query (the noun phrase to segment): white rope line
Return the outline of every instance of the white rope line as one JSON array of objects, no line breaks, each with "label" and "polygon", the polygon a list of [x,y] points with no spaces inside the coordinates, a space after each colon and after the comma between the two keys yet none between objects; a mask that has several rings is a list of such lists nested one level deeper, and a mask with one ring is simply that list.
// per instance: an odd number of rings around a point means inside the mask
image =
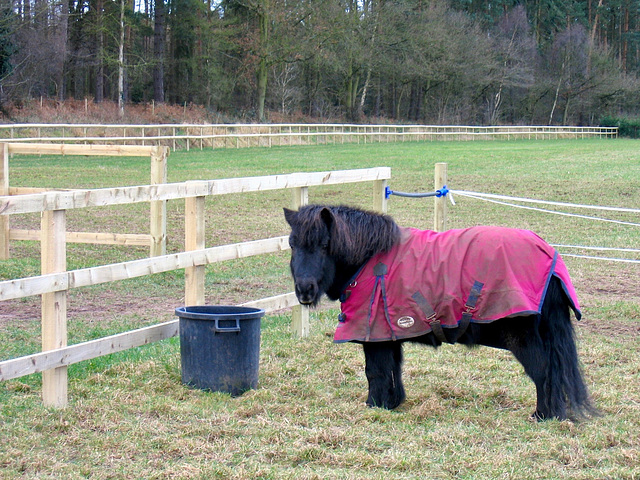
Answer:
[{"label": "white rope line", "polygon": [[[581,246],[568,245],[550,244],[555,248],[564,248],[585,250],[606,251],[629,252],[636,253],[640,253],[640,249],[624,248],[601,247]],[[625,259],[595,256],[575,254],[565,253],[561,253],[561,257],[570,257],[590,259],[611,261],[629,263],[635,263],[640,264],[640,260],[632,259]]]},{"label": "white rope line", "polygon": [[562,257],[571,257],[589,259],[598,260],[602,260],[618,262],[631,263],[640,264],[640,260],[628,259],[613,258],[593,256],[582,255],[562,253],[561,254]]},{"label": "white rope line", "polygon": [[[485,194],[478,195],[472,192],[451,190],[458,195],[507,206],[529,210],[553,214],[599,221],[624,225],[640,227],[639,223],[628,222],[584,215],[562,212],[534,207],[529,207],[491,199],[485,197]],[[626,209],[623,211],[636,212],[640,213],[640,210],[630,209]],[[602,207],[602,209],[609,209],[614,207]],[[567,205],[576,206],[572,204],[564,204]],[[510,197],[502,197],[506,199]]]},{"label": "white rope line", "polygon": [[588,209],[634,213],[640,213],[640,209],[591,205],[578,204],[550,201],[546,201],[501,195],[459,190],[451,190],[449,191],[465,196],[498,199],[528,203],[540,204],[567,207]]},{"label": "white rope line", "polygon": [[[574,204],[560,202],[544,201],[515,197],[458,190],[449,190],[453,193],[475,199],[512,207],[558,215],[573,217],[606,222],[624,225],[636,226],[640,227],[639,223],[628,222],[577,214],[573,214],[569,213],[515,204],[497,200],[500,199],[530,203],[578,208],[634,213],[640,213],[640,209],[636,209],[612,207]],[[551,245],[555,248],[567,248],[602,251],[614,251],[640,253],[640,249],[624,248],[600,247],[561,245]],[[640,264],[640,260],[615,258],[565,253],[560,253],[564,257],[570,257],[597,260],[601,260],[636,264]]]},{"label": "white rope line", "polygon": [[636,253],[640,253],[640,249],[624,248],[602,247],[598,247],[575,245],[570,245],[550,244],[555,248],[568,248],[588,250],[607,251],[631,252]]}]

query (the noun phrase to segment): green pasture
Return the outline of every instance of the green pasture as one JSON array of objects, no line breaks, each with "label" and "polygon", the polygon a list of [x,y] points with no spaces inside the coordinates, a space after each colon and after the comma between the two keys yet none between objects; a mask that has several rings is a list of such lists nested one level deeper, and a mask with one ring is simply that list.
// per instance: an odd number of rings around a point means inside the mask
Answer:
[{"label": "green pasture", "polygon": [[[580,423],[550,421],[535,424],[527,419],[535,407],[535,388],[509,353],[487,348],[468,350],[460,346],[446,346],[436,351],[415,346],[406,347],[405,380],[407,402],[395,411],[367,408],[363,356],[358,346],[332,344],[337,305],[326,301],[312,314],[310,338],[292,338],[288,311],[263,318],[259,388],[238,398],[190,389],[180,383],[179,343],[176,338],[74,365],[69,368],[69,408],[58,411],[40,405],[40,374],[0,383],[0,479],[138,479],[142,478],[255,479],[638,479],[640,458],[640,268],[638,264],[565,257],[581,302],[585,319],[576,324],[579,350],[588,386],[603,416]],[[392,168],[391,189],[403,191],[432,191],[434,163],[447,162],[449,188],[582,204],[640,208],[640,140],[586,140],[441,142],[172,151],[168,167],[169,182],[384,166]],[[183,305],[184,273],[177,271],[71,291],[68,300],[70,344],[173,319],[174,308]],[[448,228],[493,224],[532,229],[552,244],[640,249],[640,228],[525,210],[455,196],[456,205],[448,208]],[[10,159],[10,186],[61,188],[96,188],[149,184],[149,159],[16,156]],[[207,247],[288,234],[281,208],[291,206],[289,190],[207,198]],[[233,304],[291,291],[287,252],[207,266],[206,297],[209,304]],[[0,361],[40,351],[40,299],[32,297],[0,303]],[[148,204],[76,210],[68,213],[67,230],[124,233],[148,232]],[[149,254],[146,248],[68,244],[69,270],[142,258]],[[40,274],[39,243],[13,242],[10,259],[0,262],[1,281]],[[388,211],[401,225],[432,228],[433,199],[390,198]],[[372,206],[371,184],[310,188],[310,202]],[[181,252],[184,244],[184,201],[168,202],[168,252]],[[569,212],[639,223],[639,214],[562,209]],[[562,252],[639,259],[639,253],[558,249]],[[39,215],[12,216],[14,228],[39,229]]]}]

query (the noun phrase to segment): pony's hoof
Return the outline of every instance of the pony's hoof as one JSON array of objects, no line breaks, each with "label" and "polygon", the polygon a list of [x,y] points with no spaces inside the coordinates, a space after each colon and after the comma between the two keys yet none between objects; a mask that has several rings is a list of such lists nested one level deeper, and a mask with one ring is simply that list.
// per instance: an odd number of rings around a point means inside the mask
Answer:
[{"label": "pony's hoof", "polygon": [[542,413],[537,410],[536,410],[529,416],[529,420],[532,422],[541,422],[545,420],[546,420],[546,418]]},{"label": "pony's hoof", "polygon": [[382,402],[380,403],[367,401],[366,406],[370,408],[380,408],[388,410],[392,410],[396,408],[400,403]]}]

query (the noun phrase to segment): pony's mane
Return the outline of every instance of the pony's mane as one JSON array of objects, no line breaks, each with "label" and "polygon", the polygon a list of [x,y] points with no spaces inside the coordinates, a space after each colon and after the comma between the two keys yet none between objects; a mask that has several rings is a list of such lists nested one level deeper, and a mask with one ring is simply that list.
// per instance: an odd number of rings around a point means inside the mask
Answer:
[{"label": "pony's mane", "polygon": [[339,261],[352,265],[361,265],[378,252],[389,250],[400,238],[400,231],[398,226],[390,216],[347,206],[308,205],[301,208],[296,214],[297,232],[301,244],[312,245],[317,245],[320,240],[319,236],[326,230],[326,222],[322,215],[323,209],[328,209],[332,214],[333,220],[331,224],[330,235],[329,253]]}]

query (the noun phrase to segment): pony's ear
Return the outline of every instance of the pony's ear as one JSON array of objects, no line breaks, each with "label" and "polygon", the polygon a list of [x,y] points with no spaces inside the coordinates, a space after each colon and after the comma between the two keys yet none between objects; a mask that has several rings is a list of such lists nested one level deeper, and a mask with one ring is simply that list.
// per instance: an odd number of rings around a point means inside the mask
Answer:
[{"label": "pony's ear", "polygon": [[325,224],[328,230],[331,231],[332,227],[333,226],[335,222],[335,218],[333,213],[330,209],[326,207],[322,209],[320,213],[320,217]]},{"label": "pony's ear", "polygon": [[297,213],[296,211],[288,209],[289,208],[283,208],[285,218],[288,224],[291,226],[293,225],[294,218]]}]

